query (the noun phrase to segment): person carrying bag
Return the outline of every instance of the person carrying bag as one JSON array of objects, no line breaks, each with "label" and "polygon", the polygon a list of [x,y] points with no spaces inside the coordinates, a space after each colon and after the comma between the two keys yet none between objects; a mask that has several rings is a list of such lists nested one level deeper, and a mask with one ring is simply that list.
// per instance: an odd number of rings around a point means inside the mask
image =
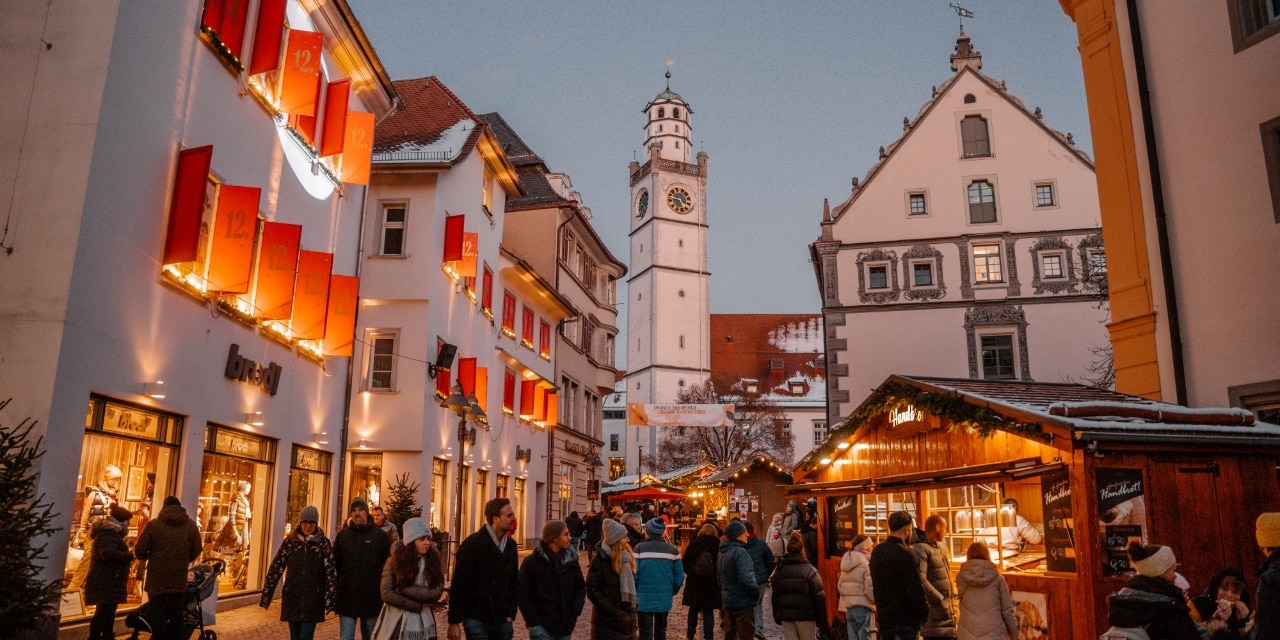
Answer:
[{"label": "person carrying bag", "polygon": [[443,592],[444,576],[440,553],[432,543],[427,525],[419,518],[411,518],[404,523],[402,540],[393,543],[390,555],[383,568],[380,591],[384,604],[374,627],[373,640],[432,640],[438,637],[432,606],[438,602]]}]

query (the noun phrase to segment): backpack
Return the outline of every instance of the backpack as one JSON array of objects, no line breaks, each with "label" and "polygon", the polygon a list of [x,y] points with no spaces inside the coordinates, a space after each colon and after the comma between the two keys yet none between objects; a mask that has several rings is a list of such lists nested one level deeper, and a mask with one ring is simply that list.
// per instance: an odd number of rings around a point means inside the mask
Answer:
[{"label": "backpack", "polygon": [[1152,640],[1145,627],[1120,627],[1112,626],[1103,633],[1098,640]]},{"label": "backpack", "polygon": [[710,551],[702,551],[698,557],[693,567],[692,571],[693,575],[704,578],[711,578],[715,577],[715,564]]}]

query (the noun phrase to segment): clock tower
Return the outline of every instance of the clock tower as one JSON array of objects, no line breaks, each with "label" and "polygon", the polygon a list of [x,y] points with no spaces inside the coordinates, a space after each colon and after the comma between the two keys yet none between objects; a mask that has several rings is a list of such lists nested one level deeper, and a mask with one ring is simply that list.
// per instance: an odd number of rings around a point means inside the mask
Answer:
[{"label": "clock tower", "polygon": [[[670,72],[666,73],[667,87],[643,108],[647,163],[630,163],[631,208],[630,257],[627,309],[627,403],[674,403],[680,390],[704,382],[709,376],[709,278],[707,267],[707,154],[699,151],[691,162],[692,111],[682,97],[669,89]],[[656,453],[658,435],[655,428],[640,428],[634,437],[628,436],[627,473],[636,473],[639,446],[649,455]]]}]

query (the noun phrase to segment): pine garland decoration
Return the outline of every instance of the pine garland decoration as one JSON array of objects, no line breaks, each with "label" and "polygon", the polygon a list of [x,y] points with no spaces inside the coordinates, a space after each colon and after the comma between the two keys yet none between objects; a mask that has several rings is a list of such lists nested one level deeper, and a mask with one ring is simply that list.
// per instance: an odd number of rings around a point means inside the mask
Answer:
[{"label": "pine garland decoration", "polygon": [[923,390],[911,385],[889,380],[874,391],[840,426],[833,430],[824,444],[806,458],[804,469],[812,470],[817,461],[836,452],[836,443],[847,440],[871,422],[872,417],[909,405],[928,414],[947,419],[950,431],[970,429],[983,439],[991,437],[998,431],[1008,432],[1048,444],[1052,442],[1052,436],[1044,432],[1039,424],[1025,423],[1002,415],[988,407],[970,404],[957,392],[940,393]]},{"label": "pine garland decoration", "polygon": [[[48,541],[59,529],[52,524],[56,516],[44,494],[35,495],[39,473],[33,469],[43,453],[41,437],[32,442],[29,436],[38,422],[27,417],[14,428],[0,424],[0,577],[0,629],[35,629],[46,623],[56,613],[61,589],[60,579],[40,580],[41,567],[46,564]],[[10,403],[10,399],[0,403],[0,411]]]},{"label": "pine garland decoration", "polygon": [[421,485],[416,482],[409,484],[409,472],[395,476],[394,481],[387,483],[388,495],[383,504],[386,517],[400,530],[403,526],[404,522],[412,518],[421,518],[423,511],[422,507],[417,503],[417,495]]}]

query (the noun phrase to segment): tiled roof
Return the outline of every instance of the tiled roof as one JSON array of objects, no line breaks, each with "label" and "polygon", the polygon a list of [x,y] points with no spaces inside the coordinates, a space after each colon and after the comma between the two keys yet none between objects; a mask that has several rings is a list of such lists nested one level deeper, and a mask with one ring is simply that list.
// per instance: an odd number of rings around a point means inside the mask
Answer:
[{"label": "tiled roof", "polygon": [[[825,394],[825,365],[821,361],[824,354],[822,317],[815,314],[712,314],[710,320],[710,365],[717,379],[736,381],[747,379],[759,381],[761,394],[770,396],[787,397],[801,395]],[[787,383],[792,380],[804,382],[809,388],[807,394],[792,394]]]},{"label": "tiled roof", "polygon": [[440,149],[440,161],[456,162],[466,157],[474,147],[485,124],[451,91],[435,76],[423,78],[395,81],[394,85],[404,104],[404,108],[393,112],[376,127],[373,153],[377,156],[408,149],[428,149],[443,139],[449,130],[461,124],[469,129],[456,148]]},{"label": "tiled roof", "polygon": [[526,195],[507,199],[506,210],[512,210],[544,206],[570,205],[574,202],[563,197],[552,187],[546,176],[545,167],[540,165],[520,167],[517,172]]},{"label": "tiled roof", "polygon": [[518,168],[534,165],[540,165],[544,164],[543,160],[525,143],[498,112],[490,112],[477,117],[486,122],[494,133],[512,165]]}]

